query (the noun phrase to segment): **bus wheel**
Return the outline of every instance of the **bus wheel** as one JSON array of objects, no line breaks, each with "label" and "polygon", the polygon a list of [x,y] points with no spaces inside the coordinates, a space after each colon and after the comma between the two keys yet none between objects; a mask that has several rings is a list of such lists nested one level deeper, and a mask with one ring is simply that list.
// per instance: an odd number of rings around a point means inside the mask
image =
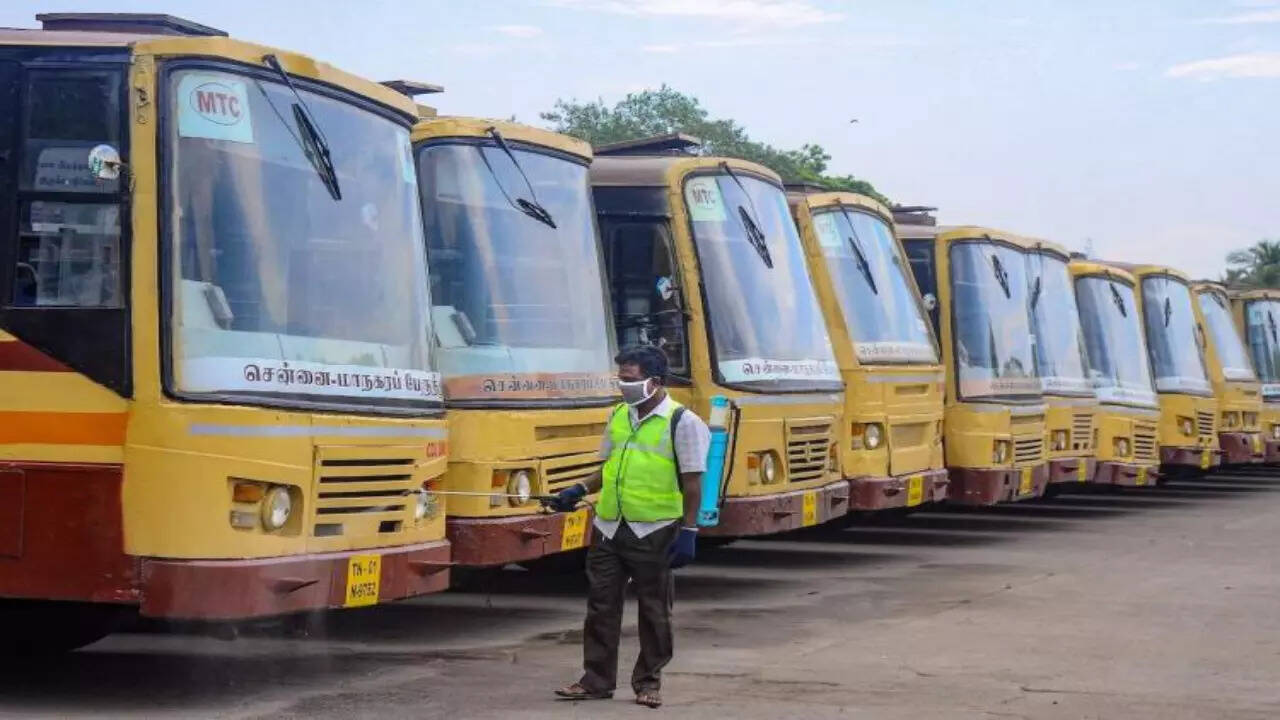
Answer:
[{"label": "bus wheel", "polygon": [[0,661],[29,659],[60,654],[83,647],[99,640],[117,629],[133,610],[128,607],[100,604],[13,600],[0,601]]}]

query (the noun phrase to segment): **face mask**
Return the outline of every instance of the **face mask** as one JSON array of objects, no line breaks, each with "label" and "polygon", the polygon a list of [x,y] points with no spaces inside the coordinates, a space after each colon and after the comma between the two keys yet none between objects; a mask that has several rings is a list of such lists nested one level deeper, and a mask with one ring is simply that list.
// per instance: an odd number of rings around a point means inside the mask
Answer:
[{"label": "face mask", "polygon": [[645,380],[637,381],[619,381],[618,385],[621,391],[624,401],[629,405],[635,406],[649,400],[657,391],[656,384],[651,390],[647,390],[652,378],[646,378]]}]

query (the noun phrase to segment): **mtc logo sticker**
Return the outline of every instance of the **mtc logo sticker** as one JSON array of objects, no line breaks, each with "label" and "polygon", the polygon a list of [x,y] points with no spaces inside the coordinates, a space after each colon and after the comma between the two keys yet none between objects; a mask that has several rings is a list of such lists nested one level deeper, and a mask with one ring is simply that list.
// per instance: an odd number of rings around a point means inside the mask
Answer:
[{"label": "mtc logo sticker", "polygon": [[178,85],[178,128],[180,137],[203,138],[243,143],[254,143],[253,131],[247,90],[244,81],[228,74],[194,73],[184,75]]}]

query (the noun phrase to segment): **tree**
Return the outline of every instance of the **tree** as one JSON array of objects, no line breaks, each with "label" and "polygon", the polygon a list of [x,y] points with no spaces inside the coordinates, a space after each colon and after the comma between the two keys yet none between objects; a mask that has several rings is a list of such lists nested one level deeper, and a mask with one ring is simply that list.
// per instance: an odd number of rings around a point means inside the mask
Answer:
[{"label": "tree", "polygon": [[660,89],[631,93],[611,108],[599,100],[587,103],[558,99],[552,110],[539,114],[543,120],[553,124],[553,130],[585,140],[594,146],[678,132],[690,134],[702,140],[702,153],[742,158],[762,164],[774,170],[788,183],[799,182],[812,183],[828,189],[862,193],[890,206],[889,199],[877,191],[870,182],[847,175],[826,175],[831,156],[819,145],[806,143],[799,149],[785,150],[751,139],[744,128],[731,119],[714,119],[696,98],[663,85]]},{"label": "tree", "polygon": [[1245,249],[1230,251],[1227,256],[1228,268],[1221,281],[1230,287],[1243,289],[1258,288],[1280,288],[1280,240],[1268,240],[1264,239]]}]

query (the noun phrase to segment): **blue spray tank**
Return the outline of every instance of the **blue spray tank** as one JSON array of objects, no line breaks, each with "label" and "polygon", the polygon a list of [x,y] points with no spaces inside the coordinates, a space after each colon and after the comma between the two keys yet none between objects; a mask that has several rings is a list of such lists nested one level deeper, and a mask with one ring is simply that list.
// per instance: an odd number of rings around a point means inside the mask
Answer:
[{"label": "blue spray tank", "polygon": [[707,422],[710,432],[710,443],[705,471],[702,477],[701,501],[696,524],[700,527],[714,527],[719,523],[723,478],[729,437],[729,420],[731,407],[728,398],[717,394],[710,399],[710,410]]}]

